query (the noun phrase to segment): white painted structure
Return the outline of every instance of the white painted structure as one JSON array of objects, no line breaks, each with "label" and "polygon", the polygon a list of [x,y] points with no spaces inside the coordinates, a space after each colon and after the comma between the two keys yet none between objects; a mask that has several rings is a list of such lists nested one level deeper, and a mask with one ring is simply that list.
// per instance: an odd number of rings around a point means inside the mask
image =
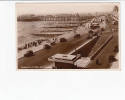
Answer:
[{"label": "white painted structure", "polygon": [[73,64],[79,68],[87,68],[87,67],[90,62],[91,61],[89,57],[82,57],[82,58],[77,60],[77,61]]}]

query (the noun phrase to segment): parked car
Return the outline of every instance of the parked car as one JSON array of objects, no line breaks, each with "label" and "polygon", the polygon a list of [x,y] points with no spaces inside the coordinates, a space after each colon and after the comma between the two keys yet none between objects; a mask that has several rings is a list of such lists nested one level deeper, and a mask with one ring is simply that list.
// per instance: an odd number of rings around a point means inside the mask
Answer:
[{"label": "parked car", "polygon": [[51,45],[49,44],[45,44],[44,47],[46,49],[50,49],[51,47]]},{"label": "parked car", "polygon": [[31,50],[27,51],[24,55],[24,57],[29,57],[34,55],[34,52]]},{"label": "parked car", "polygon": [[60,42],[67,42],[67,39],[63,38],[60,38]]},{"label": "parked car", "polygon": [[80,34],[77,34],[73,37],[76,38],[80,38]]}]

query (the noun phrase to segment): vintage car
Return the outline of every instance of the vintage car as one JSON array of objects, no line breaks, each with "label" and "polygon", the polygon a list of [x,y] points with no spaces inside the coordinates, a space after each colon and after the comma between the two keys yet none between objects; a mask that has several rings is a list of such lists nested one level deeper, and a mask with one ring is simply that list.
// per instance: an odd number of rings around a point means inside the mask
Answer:
[{"label": "vintage car", "polygon": [[34,52],[31,50],[27,51],[24,55],[24,57],[29,57],[34,55]]}]

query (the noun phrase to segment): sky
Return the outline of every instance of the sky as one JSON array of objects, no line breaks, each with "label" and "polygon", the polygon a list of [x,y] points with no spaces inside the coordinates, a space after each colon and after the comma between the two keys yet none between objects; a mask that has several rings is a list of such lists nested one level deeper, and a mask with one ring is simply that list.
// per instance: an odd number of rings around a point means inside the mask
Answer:
[{"label": "sky", "polygon": [[31,14],[40,15],[53,14],[68,13],[88,13],[103,12],[108,12],[112,11],[114,6],[117,5],[119,5],[119,3],[114,3],[108,2],[110,3],[106,2],[108,3],[17,3],[16,6],[16,11],[17,15]]}]

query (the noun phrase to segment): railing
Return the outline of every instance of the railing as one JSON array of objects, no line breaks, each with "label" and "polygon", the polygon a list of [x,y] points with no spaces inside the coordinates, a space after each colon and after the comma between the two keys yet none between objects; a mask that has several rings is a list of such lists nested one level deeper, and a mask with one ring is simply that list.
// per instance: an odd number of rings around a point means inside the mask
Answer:
[{"label": "railing", "polygon": [[94,59],[100,52],[109,42],[113,37],[113,35],[110,35],[108,39],[101,45],[99,49],[97,49],[97,51],[92,55],[90,57],[91,60],[95,60]]}]

